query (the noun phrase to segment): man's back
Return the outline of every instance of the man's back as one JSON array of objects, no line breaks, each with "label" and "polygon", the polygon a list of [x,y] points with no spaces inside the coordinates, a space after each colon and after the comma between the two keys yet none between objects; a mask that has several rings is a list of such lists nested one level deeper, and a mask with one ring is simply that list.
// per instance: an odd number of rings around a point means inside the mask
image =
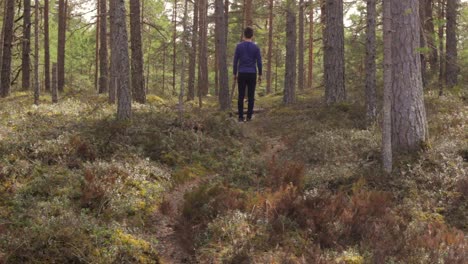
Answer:
[{"label": "man's back", "polygon": [[262,73],[262,66],[261,59],[260,50],[256,44],[250,41],[243,41],[237,45],[234,58],[234,74],[237,74],[237,72],[246,73],[257,73],[257,65],[258,67],[259,75],[263,74]]}]

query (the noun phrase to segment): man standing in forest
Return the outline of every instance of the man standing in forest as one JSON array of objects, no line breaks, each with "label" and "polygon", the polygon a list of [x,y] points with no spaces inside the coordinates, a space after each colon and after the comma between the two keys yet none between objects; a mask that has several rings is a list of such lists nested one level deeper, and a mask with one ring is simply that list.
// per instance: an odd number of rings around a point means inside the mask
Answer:
[{"label": "man standing in forest", "polygon": [[244,121],[244,100],[246,89],[247,88],[248,105],[247,120],[249,122],[252,118],[254,103],[255,91],[257,79],[257,66],[258,68],[258,82],[261,83],[262,69],[262,63],[260,49],[256,44],[252,42],[253,34],[253,30],[251,27],[247,27],[244,31],[244,41],[238,44],[235,51],[233,66],[234,81],[238,80],[238,90],[239,94],[238,101],[239,123]]}]

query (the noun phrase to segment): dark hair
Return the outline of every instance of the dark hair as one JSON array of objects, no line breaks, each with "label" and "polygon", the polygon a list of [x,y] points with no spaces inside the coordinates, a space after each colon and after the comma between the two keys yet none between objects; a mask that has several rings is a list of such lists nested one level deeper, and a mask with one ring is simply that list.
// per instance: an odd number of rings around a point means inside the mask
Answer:
[{"label": "dark hair", "polygon": [[245,38],[249,39],[253,37],[254,31],[252,27],[246,27],[244,31],[244,34]]}]

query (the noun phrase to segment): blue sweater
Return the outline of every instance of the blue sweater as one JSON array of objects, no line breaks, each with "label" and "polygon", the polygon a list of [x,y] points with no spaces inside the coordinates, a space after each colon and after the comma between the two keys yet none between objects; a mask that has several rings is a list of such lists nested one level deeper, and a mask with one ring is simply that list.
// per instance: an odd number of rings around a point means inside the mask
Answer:
[{"label": "blue sweater", "polygon": [[259,75],[262,75],[262,62],[260,50],[258,46],[254,42],[243,41],[237,45],[234,57],[233,66],[233,74],[237,76],[237,73],[257,73],[257,66]]}]

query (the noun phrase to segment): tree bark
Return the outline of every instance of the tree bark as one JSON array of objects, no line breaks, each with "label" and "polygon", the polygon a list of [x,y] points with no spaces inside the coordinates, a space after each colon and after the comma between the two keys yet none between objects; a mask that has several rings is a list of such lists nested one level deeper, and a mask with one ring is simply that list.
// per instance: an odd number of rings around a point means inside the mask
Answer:
[{"label": "tree bark", "polygon": [[185,56],[187,48],[188,40],[187,20],[188,14],[188,0],[184,0],[184,14],[182,22],[183,29],[182,44],[181,56],[182,58],[180,80],[179,105],[179,117],[180,121],[182,121],[184,109],[185,77],[186,70],[185,65]]},{"label": "tree bark", "polygon": [[332,104],[346,100],[345,79],[344,50],[344,34],[343,11],[343,0],[325,0],[323,8],[324,13],[322,14],[324,21],[323,37],[324,47],[324,70],[325,98],[327,104]]},{"label": "tree bark", "polygon": [[[445,62],[444,45],[444,25],[440,22],[438,27],[439,51],[439,86],[440,92],[439,90],[439,95],[442,95],[445,82],[445,65],[444,60]],[[439,21],[442,21],[445,17],[445,4],[446,0],[439,0]]]},{"label": "tree bark", "polygon": [[308,76],[308,84],[307,86],[311,89],[313,89],[313,75],[314,55],[314,11],[313,0],[310,0],[310,11],[309,20],[310,18],[309,25],[309,55]]},{"label": "tree bark", "polygon": [[207,51],[207,7],[208,5],[207,0],[200,0],[199,3],[200,4],[199,9],[199,57],[198,86],[199,105],[202,106],[201,97],[208,94],[208,74]]},{"label": "tree bark", "polygon": [[392,133],[392,147],[394,152],[402,152],[415,151],[419,150],[428,137],[426,115],[424,103],[420,58],[417,52],[420,42],[420,30],[418,0],[401,1],[393,0],[391,8],[392,14],[392,68]]},{"label": "tree bark", "polygon": [[305,52],[304,45],[304,0],[299,0],[299,18],[298,25],[299,23],[298,44],[298,54],[300,54],[298,57],[298,89],[302,91],[304,88],[304,77],[305,73],[304,66],[304,56]]},{"label": "tree bark", "polygon": [[49,0],[44,0],[44,73],[45,77],[44,84],[45,91],[50,91],[51,87],[50,72],[50,60],[49,29]]},{"label": "tree bark", "polygon": [[39,104],[39,98],[40,94],[39,85],[39,0],[35,0],[35,13],[34,34],[35,37],[34,54],[34,104],[37,105]]},{"label": "tree bark", "polygon": [[392,118],[391,114],[392,98],[392,23],[391,2],[392,0],[383,0],[383,25],[384,65],[384,71],[383,75],[384,81],[383,116],[382,129],[382,165],[384,172],[390,174],[392,170],[393,157],[392,154]]},{"label": "tree bark", "polygon": [[370,125],[374,122],[377,115],[376,105],[377,101],[376,94],[376,0],[367,0],[367,14],[366,37],[366,82],[365,86],[366,102],[366,113],[367,125]]},{"label": "tree bark", "polygon": [[126,22],[126,13],[124,0],[111,0],[111,5],[114,5],[110,14],[112,28],[111,32],[112,36],[111,49],[111,59],[113,64],[118,75],[114,75],[116,86],[117,84],[117,99],[118,103],[117,108],[117,120],[127,120],[131,118],[131,97],[129,76],[130,72],[129,67],[128,40]]},{"label": "tree bark", "polygon": [[100,21],[99,25],[100,27],[99,32],[100,36],[99,61],[99,68],[100,72],[99,83],[99,93],[107,93],[108,91],[109,80],[108,75],[109,75],[108,62],[108,56],[107,33],[107,0],[99,0],[99,12]]},{"label": "tree bark", "polygon": [[457,37],[456,33],[457,21],[458,0],[447,0],[447,5],[446,18],[447,22],[446,35],[446,58],[445,62],[446,64],[445,68],[446,84],[448,88],[452,88],[457,85],[458,81],[458,70],[459,70],[457,62],[458,51],[457,48]]},{"label": "tree bark", "polygon": [[141,23],[140,0],[131,0],[130,3],[130,13],[131,45],[131,68],[133,99],[137,102],[142,104],[146,103],[146,95],[144,87],[144,79],[143,58],[141,30]]},{"label": "tree bark", "polygon": [[296,80],[296,14],[295,7],[296,3],[295,0],[287,0],[286,19],[286,56],[284,88],[283,104],[290,104],[295,103],[296,99],[296,94],[295,90]]},{"label": "tree bark", "polygon": [[228,72],[227,61],[226,63],[227,53],[226,48],[227,48],[225,26],[226,22],[224,12],[224,5],[223,0],[216,0],[215,3],[216,25],[215,27],[216,43],[216,49],[218,54],[217,58],[218,60],[217,62],[219,74],[219,102],[221,111],[225,111],[230,109],[231,105],[230,104],[231,102],[229,93]]},{"label": "tree bark", "polygon": [[66,29],[67,7],[68,1],[64,0],[59,0],[59,7],[58,36],[58,48],[57,55],[58,89],[62,93],[64,89],[65,79],[65,57],[66,35]]},{"label": "tree bark", "polygon": [[115,104],[117,95],[117,79],[119,75],[116,68],[112,55],[113,54],[112,47],[114,33],[115,29],[115,25],[112,22],[111,15],[115,13],[115,9],[116,7],[114,2],[113,1],[115,0],[109,0],[109,23],[110,25],[109,30],[110,32],[109,37],[109,41],[111,50],[110,63],[110,76],[108,84],[109,94],[109,103],[111,104]]},{"label": "tree bark", "polygon": [[100,2],[102,2],[102,0],[97,0],[96,4],[97,6],[96,24],[95,35],[95,83],[95,90],[99,92],[99,54],[100,30],[100,23],[101,19],[100,14],[101,16],[100,7]]},{"label": "tree bark", "polygon": [[423,85],[423,87],[427,87],[427,61],[426,50],[427,46],[425,38],[424,28],[423,26],[426,20],[425,7],[427,4],[427,0],[419,0],[419,12],[420,40],[420,45],[421,53],[420,51],[421,67],[421,73]]},{"label": "tree bark", "polygon": [[176,93],[176,82],[175,84],[176,76],[176,58],[177,46],[176,42],[177,36],[177,0],[174,0],[173,13],[173,30],[172,43],[173,47],[172,60],[172,81],[173,95],[177,94]]},{"label": "tree bark", "polygon": [[197,54],[198,34],[198,24],[199,24],[198,20],[199,10],[198,11],[199,5],[199,1],[194,1],[193,6],[193,20],[192,29],[191,48],[189,58],[189,72],[188,87],[187,100],[194,100],[195,96],[195,82]]},{"label": "tree bark", "polygon": [[55,103],[53,104],[58,103],[58,96],[57,79],[57,64],[55,63],[53,63],[52,70],[52,77],[51,90],[52,102]]},{"label": "tree bark", "polygon": [[245,0],[245,7],[244,5],[245,13],[245,24],[246,28],[248,26],[252,27],[253,25],[253,6],[252,1],[254,0]]},{"label": "tree bark", "polygon": [[268,36],[268,49],[267,58],[268,64],[267,62],[266,83],[267,81],[266,88],[266,93],[269,94],[271,93],[272,79],[272,66],[273,38],[273,14],[274,0],[270,0],[269,3],[269,16],[268,23],[269,27]]},{"label": "tree bark", "polygon": [[14,19],[14,1],[5,1],[5,9],[3,25],[3,51],[2,55],[1,84],[1,97],[6,97],[10,94],[11,82],[11,72],[12,52],[12,48]]},{"label": "tree bark", "polygon": [[31,46],[30,48],[31,42],[31,0],[23,0],[23,25],[22,48],[22,90],[29,90],[30,86],[30,58]]},{"label": "tree bark", "polygon": [[437,72],[438,64],[438,52],[434,39],[435,32],[433,18],[433,10],[434,0],[426,0],[427,2],[424,8],[425,8],[426,22],[425,20],[424,26],[426,38],[427,46],[428,46],[430,51],[428,59],[431,71],[431,76],[432,76]]}]

